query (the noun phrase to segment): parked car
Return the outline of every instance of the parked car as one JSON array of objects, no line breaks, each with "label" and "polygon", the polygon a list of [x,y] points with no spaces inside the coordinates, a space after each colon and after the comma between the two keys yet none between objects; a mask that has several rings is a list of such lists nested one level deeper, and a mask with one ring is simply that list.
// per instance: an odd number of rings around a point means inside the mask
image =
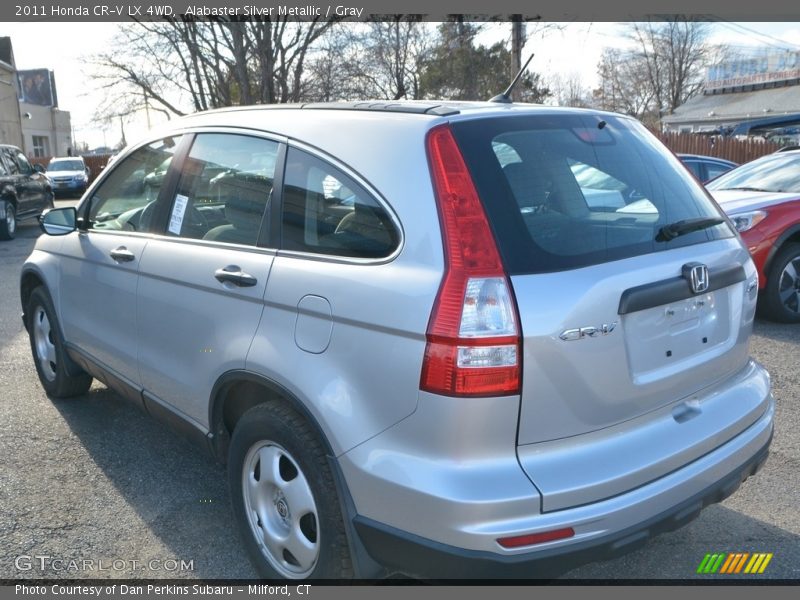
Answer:
[{"label": "parked car", "polygon": [[[226,464],[236,523],[257,570],[264,578],[371,578],[396,571],[429,578],[535,577],[629,550],[662,531],[677,528],[732,492],[764,463],[772,434],[774,406],[767,372],[749,357],[748,345],[756,305],[757,269],[729,221],[691,175],[640,123],[626,116],[588,110],[492,103],[378,102],[225,109],[177,119],[121,154],[89,189],[78,206],[50,211],[42,220],[44,231],[21,273],[21,302],[40,384],[54,399],[86,393],[93,377],[192,438]],[[154,197],[141,184],[143,174],[163,171]]]},{"label": "parked car", "polygon": [[52,188],[56,194],[82,195],[85,191],[87,187],[90,175],[90,170],[85,163],[84,158],[80,157],[66,157],[52,158],[48,165],[46,173],[51,182]]},{"label": "parked car", "polygon": [[699,181],[706,183],[716,178],[739,165],[735,162],[715,157],[691,154],[680,153],[676,156],[686,165]]},{"label": "parked car", "polygon": [[760,307],[766,316],[780,322],[800,323],[800,149],[777,152],[749,162],[731,171],[712,182],[707,187],[713,196],[730,217],[751,253],[759,272]]},{"label": "parked car", "polygon": [[37,217],[45,210],[53,207],[53,196],[49,180],[41,173],[43,169],[37,165],[33,167],[20,149],[10,145],[0,145],[0,240],[9,240],[15,238],[18,221]]}]

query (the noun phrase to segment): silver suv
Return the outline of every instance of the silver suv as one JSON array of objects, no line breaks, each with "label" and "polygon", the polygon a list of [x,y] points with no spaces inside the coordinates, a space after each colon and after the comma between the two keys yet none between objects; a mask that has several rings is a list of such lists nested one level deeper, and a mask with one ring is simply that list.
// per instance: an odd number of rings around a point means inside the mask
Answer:
[{"label": "silver suv", "polygon": [[45,232],[22,269],[21,298],[35,362],[44,389],[53,398],[84,394],[93,377],[194,439],[227,465],[235,517],[252,560],[265,578],[369,578],[395,571],[431,578],[536,576],[630,549],[660,531],[677,528],[732,492],[766,460],[775,409],[768,375],[747,353],[758,289],[756,269],[729,221],[681,164],[634,119],[602,112],[490,103],[369,103],[227,109],[184,117],[123,154],[95,182],[77,207],[52,210],[41,220]]}]

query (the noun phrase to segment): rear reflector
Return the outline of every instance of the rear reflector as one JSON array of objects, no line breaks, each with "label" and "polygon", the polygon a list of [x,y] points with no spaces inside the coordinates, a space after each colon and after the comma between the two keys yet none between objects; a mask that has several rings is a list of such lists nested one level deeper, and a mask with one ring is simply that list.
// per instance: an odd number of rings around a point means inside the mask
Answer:
[{"label": "rear reflector", "polygon": [[575,533],[571,527],[563,529],[539,533],[498,539],[497,542],[505,548],[516,548],[554,541],[573,537]]}]

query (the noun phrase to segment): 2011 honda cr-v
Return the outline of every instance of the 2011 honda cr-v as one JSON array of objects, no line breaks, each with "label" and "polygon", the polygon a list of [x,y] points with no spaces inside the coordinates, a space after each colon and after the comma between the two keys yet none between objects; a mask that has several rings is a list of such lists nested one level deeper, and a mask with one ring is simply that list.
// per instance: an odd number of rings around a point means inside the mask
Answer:
[{"label": "2011 honda cr-v", "polygon": [[596,111],[491,103],[417,103],[409,102],[236,108],[183,117],[124,153],[92,185],[77,208],[53,209],[41,220],[45,231],[21,272],[21,300],[42,387],[54,398],[84,394],[96,378],[198,441],[227,464],[235,516],[253,562],[264,577],[313,578],[373,577],[391,570],[432,578],[530,576],[632,547],[660,531],[677,527],[729,494],[764,462],[771,438],[774,407],[768,375],[747,353],[758,289],[756,269],[730,222],[673,155],[632,118]]}]

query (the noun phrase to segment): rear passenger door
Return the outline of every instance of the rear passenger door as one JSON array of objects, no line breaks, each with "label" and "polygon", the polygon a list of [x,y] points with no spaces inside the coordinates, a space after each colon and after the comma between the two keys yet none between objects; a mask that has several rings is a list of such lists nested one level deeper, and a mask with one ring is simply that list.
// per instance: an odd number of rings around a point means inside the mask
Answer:
[{"label": "rear passenger door", "polygon": [[226,132],[197,133],[182,168],[175,192],[167,200],[161,234],[151,240],[140,267],[137,313],[139,328],[139,365],[147,409],[168,418],[172,416],[189,423],[202,433],[207,433],[209,395],[216,380],[227,371],[242,369],[263,309],[263,298],[275,252],[269,248],[270,211],[276,174],[280,172],[284,146],[277,140]]}]

